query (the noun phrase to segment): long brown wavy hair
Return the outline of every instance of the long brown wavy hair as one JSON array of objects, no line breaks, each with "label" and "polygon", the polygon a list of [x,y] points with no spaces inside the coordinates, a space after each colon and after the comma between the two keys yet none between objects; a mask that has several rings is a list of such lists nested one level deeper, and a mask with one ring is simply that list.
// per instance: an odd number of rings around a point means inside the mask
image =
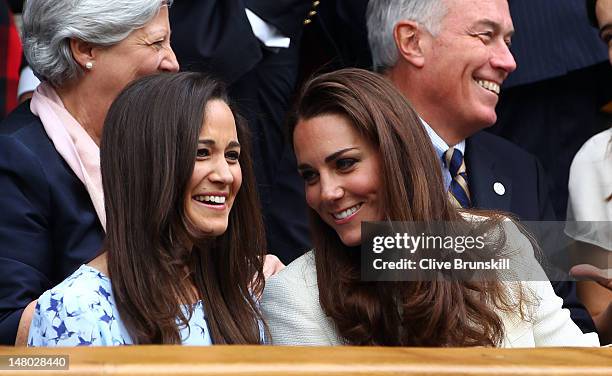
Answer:
[{"label": "long brown wavy hair", "polygon": [[190,222],[185,209],[185,195],[194,167],[199,134],[204,121],[206,104],[213,99],[228,100],[224,87],[216,81],[198,73],[179,73],[150,76],[130,84],[113,103],[106,118],[101,146],[101,165],[107,221],[107,232],[104,248],[108,253],[108,268],[115,300],[123,323],[136,344],[169,344],[181,342],[177,321],[186,326],[192,313],[192,308],[184,314],[182,307],[192,307],[197,300],[203,301],[212,340],[215,344],[255,344],[261,342],[259,327],[261,316],[254,298],[263,288],[263,262],[266,245],[249,152],[249,138],[236,113],[238,136],[241,144],[240,163],[243,181],[230,213],[227,232],[215,238],[207,238]]},{"label": "long brown wavy hair", "polygon": [[[310,213],[320,303],[325,313],[333,320],[339,334],[349,344],[358,345],[413,346],[497,346],[503,340],[503,323],[494,309],[511,311],[517,308],[500,281],[465,281],[365,282],[360,280],[360,258],[356,251],[347,249],[333,229],[329,226],[311,208]],[[405,98],[384,78],[378,74],[359,69],[345,69],[315,77],[307,82],[300,93],[290,124],[292,133],[299,121],[325,114],[334,114],[346,117],[364,138],[379,151],[382,163],[380,194],[385,220],[430,222],[437,221],[453,221],[460,223],[466,220],[451,204],[443,187],[443,178],[431,142],[415,112]],[[493,212],[479,212],[480,216],[485,215],[489,218],[481,223],[483,227],[499,226],[503,220],[502,216]],[[498,243],[503,243],[506,238],[500,238]]]}]

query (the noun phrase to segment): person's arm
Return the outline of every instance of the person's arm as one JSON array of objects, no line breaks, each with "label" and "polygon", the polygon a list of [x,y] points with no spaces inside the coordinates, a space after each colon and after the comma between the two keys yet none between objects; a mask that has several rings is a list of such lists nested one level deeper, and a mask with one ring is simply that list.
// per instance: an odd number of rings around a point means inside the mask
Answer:
[{"label": "person's arm", "polygon": [[593,319],[597,328],[602,344],[607,344],[612,343],[612,300],[609,299],[612,294],[612,269],[604,270],[598,268],[592,265],[582,264],[573,267],[570,271],[571,275],[577,278],[589,279],[597,283],[599,288],[595,290],[592,289],[588,291],[587,301],[601,299],[603,297],[597,293],[605,291],[604,297],[607,297],[607,303],[603,309],[598,312],[593,312]]},{"label": "person's arm", "polygon": [[[573,270],[578,273],[580,278],[584,274],[586,280],[577,281],[577,293],[580,300],[587,308],[594,320],[599,315],[607,309],[612,302],[612,291],[606,284],[606,277],[603,270],[612,265],[612,252],[596,245],[580,241],[576,241],[570,248],[570,265],[580,265]],[[601,236],[597,234],[608,229],[603,226],[604,222],[581,222],[587,226],[592,225],[596,229],[590,231],[590,236],[594,238],[602,238],[608,235]],[[599,332],[601,331],[600,324],[595,323]],[[606,242],[600,242],[594,241],[599,244],[606,244]],[[602,283],[597,282],[596,279]]]},{"label": "person's arm", "polygon": [[612,292],[604,287],[593,281],[577,281],[577,292],[580,300],[587,308],[592,317],[594,317],[604,312],[612,301]]},{"label": "person's arm", "polygon": [[593,317],[597,329],[600,336],[600,340],[602,345],[608,345],[612,343],[612,303],[610,303],[606,309],[600,313]]},{"label": "person's arm", "polygon": [[34,313],[37,302],[36,300],[29,303],[24,310],[19,322],[15,343],[15,346],[27,346],[27,340],[29,331]]},{"label": "person's arm", "polygon": [[572,320],[568,310],[562,308],[563,301],[555,293],[550,283],[546,281],[532,281],[525,284],[533,288],[538,304],[536,308],[533,326],[535,342],[536,346],[599,346],[599,341],[597,333],[583,333]]}]

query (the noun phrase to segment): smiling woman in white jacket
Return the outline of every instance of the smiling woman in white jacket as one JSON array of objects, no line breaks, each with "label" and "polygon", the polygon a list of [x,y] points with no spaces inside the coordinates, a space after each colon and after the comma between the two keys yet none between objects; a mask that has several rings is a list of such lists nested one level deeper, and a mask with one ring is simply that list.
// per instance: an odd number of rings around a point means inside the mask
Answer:
[{"label": "smiling woman in white jacket", "polygon": [[[499,214],[460,212],[452,205],[443,187],[438,161],[417,115],[399,92],[381,76],[364,70],[346,69],[317,77],[306,84],[299,98],[293,125],[293,141],[300,173],[305,181],[306,198],[311,210],[314,250],[299,258],[267,282],[261,302],[262,311],[269,325],[273,344],[290,345],[469,346],[531,347],[536,346],[598,346],[596,333],[583,334],[571,320],[536,261],[531,243],[510,220]],[[473,223],[478,227],[498,230],[493,246],[510,253],[515,278],[494,279],[487,282],[467,281],[363,282],[360,272],[361,223],[369,221],[403,221]]]}]

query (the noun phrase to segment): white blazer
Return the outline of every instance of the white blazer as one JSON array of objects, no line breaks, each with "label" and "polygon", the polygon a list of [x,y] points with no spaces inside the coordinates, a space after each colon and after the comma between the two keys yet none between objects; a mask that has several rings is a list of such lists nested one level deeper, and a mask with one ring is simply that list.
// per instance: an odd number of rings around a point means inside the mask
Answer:
[{"label": "white blazer", "polygon": [[[343,345],[344,341],[339,338],[332,321],[325,314],[320,306],[314,252],[310,251],[290,264],[283,270],[267,280],[261,303],[261,308],[270,328],[272,345],[305,345],[320,346]],[[570,318],[569,310],[562,309],[562,299],[556,296],[549,281],[522,281],[521,286],[533,295],[534,306],[528,308],[532,319],[523,321],[517,313],[499,313],[504,325],[504,339],[501,347],[577,346],[599,346],[599,340],[596,333],[583,334]],[[510,220],[504,223],[508,240],[512,239],[520,249],[520,257],[530,257],[535,264],[532,245]],[[516,282],[508,282],[509,286]]]}]

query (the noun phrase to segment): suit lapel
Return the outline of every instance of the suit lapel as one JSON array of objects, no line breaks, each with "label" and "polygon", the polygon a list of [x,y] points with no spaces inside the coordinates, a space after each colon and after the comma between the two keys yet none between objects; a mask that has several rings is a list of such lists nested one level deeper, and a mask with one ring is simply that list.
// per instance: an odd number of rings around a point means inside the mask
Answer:
[{"label": "suit lapel", "polygon": [[473,203],[475,208],[484,209],[493,209],[505,211],[510,211],[512,195],[512,182],[511,178],[503,175],[496,166],[500,158],[504,158],[504,156],[496,155],[494,150],[489,149],[483,137],[479,133],[466,140],[466,166],[468,178],[468,183]]}]

